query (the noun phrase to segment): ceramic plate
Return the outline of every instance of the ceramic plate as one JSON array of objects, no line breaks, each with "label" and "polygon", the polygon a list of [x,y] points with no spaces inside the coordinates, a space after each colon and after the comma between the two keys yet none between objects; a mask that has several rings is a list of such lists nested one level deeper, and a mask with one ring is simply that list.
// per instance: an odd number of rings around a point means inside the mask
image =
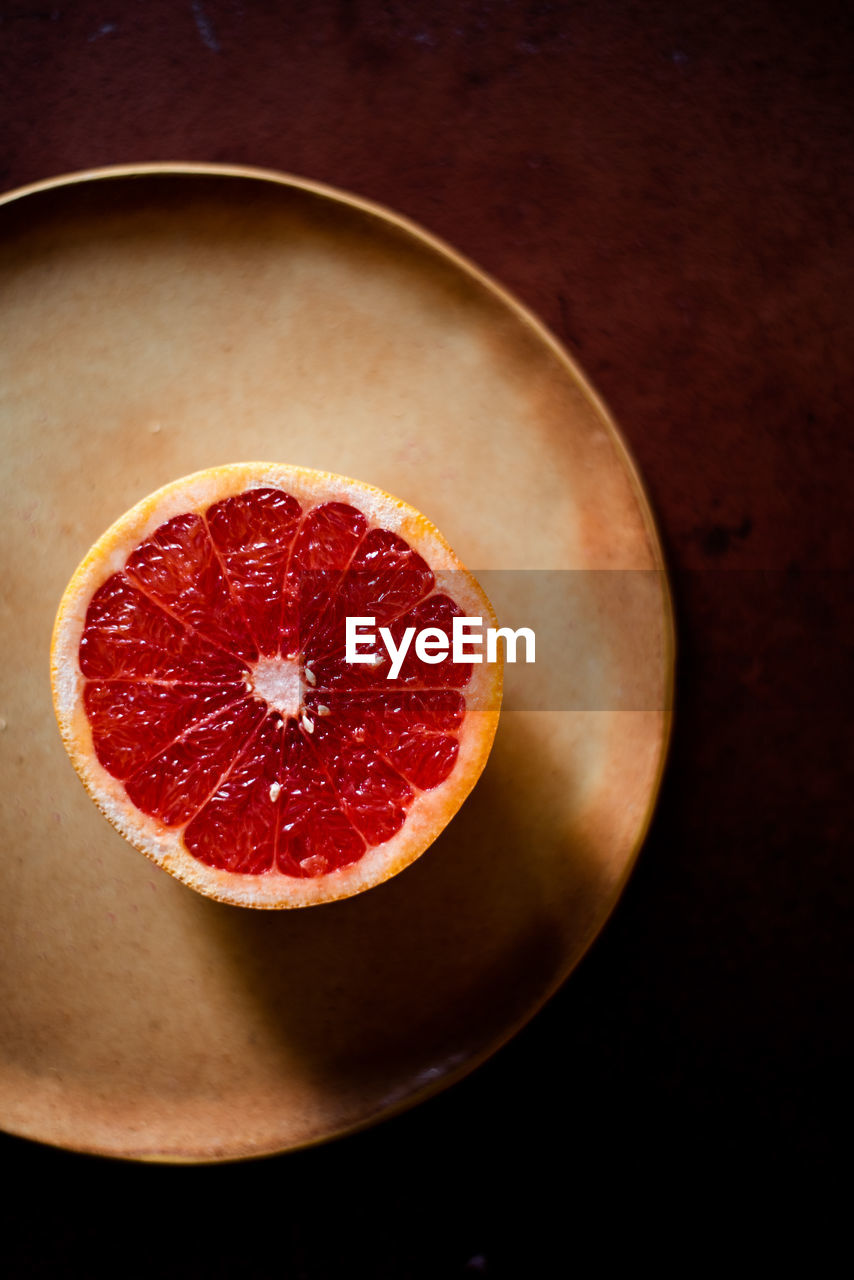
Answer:
[{"label": "ceramic plate", "polygon": [[[85,1151],[159,1160],[216,1160],[279,1151],[327,1139],[409,1106],[469,1071],[521,1026],[569,973],[610,913],[648,826],[669,732],[673,650],[669,594],[654,526],[632,463],[607,413],[564,350],[520,305],[451,250],[391,213],[329,189],[270,173],[222,168],[155,166],[81,174],[10,195],[0,205],[0,427],[3,450],[4,657],[0,700],[4,847],[0,869],[0,1124],[15,1133]],[[217,463],[277,460],[355,476],[405,498],[431,518],[488,590],[503,622],[536,630],[537,662],[508,668],[507,695],[494,751],[477,788],[435,846],[398,878],[353,900],[290,913],[226,907],[198,896],[146,861],[109,827],[84,793],[62,748],[51,705],[48,652],[55,609],[73,569],[100,533],[137,500],[170,480]]]}]

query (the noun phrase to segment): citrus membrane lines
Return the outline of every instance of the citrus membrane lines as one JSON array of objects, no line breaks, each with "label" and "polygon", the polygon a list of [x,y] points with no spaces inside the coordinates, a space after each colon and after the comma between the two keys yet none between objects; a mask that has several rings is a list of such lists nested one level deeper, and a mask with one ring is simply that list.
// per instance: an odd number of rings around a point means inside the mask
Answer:
[{"label": "citrus membrane lines", "polygon": [[388,530],[369,526],[365,515],[347,503],[325,502],[304,511],[293,496],[272,488],[252,488],[213,504],[202,514],[190,512],[168,519],[130,552],[124,566],[96,591],[88,608],[78,655],[85,681],[84,700],[98,760],[123,786],[136,807],[169,826],[182,827],[186,849],[206,863],[252,874],[275,870],[290,876],[316,876],[346,865],[399,831],[416,794],[439,786],[454,768],[471,666],[459,664],[439,674],[407,654],[393,683],[388,681],[381,657],[355,673],[344,657],[346,617],[369,614],[391,633],[417,623],[449,631],[461,610],[447,594],[436,592],[434,572],[404,539]]}]

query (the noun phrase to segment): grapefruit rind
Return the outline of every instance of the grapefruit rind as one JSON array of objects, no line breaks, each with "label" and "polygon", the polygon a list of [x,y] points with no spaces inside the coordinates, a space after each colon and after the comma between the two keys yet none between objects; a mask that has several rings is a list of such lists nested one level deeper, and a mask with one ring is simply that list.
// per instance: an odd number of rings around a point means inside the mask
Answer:
[{"label": "grapefruit rind", "polygon": [[89,601],[106,580],[122,568],[133,549],[173,515],[204,511],[215,502],[252,488],[275,487],[293,495],[305,510],[325,502],[345,502],[363,512],[371,527],[387,528],[406,540],[427,562],[435,575],[435,590],[448,592],[466,615],[482,617],[484,626],[497,626],[493,608],[474,577],[463,566],[436,527],[410,504],[364,482],[306,468],[272,463],[242,463],[211,468],[174,481],[144,498],[110,527],[93,546],[71,578],[58,608],[51,645],[51,676],[54,706],[62,740],[87,793],[111,824],[130,844],[180,881],[208,897],[235,905],[264,908],[291,908],[328,902],[358,894],[387,880],[415,861],[435,840],[461,806],[482,773],[492,746],[501,707],[502,662],[475,664],[465,689],[466,715],[456,734],[460,749],[451,775],[433,790],[417,792],[401,829],[389,841],[369,849],[357,862],[313,879],[292,878],[276,871],[253,875],[223,871],[197,860],[182,843],[183,827],[171,827],[135,808],[122,784],[98,762],[82,697],[86,682],[79,668],[78,653]]}]

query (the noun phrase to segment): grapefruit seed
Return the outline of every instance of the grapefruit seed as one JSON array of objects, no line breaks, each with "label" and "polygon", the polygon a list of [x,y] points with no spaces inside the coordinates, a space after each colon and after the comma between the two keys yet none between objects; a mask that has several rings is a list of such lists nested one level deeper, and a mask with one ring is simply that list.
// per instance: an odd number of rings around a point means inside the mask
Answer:
[{"label": "grapefruit seed", "polygon": [[[90,796],[116,828],[137,848],[191,887],[222,901],[257,907],[293,907],[349,896],[381,882],[407,866],[427,848],[462,804],[485,765],[495,732],[501,695],[500,665],[423,661],[410,645],[394,679],[380,627],[398,648],[408,628],[450,638],[456,615],[495,619],[483,592],[429,521],[403,502],[360,482],[300,468],[271,464],[240,464],[203,471],[168,485],[134,507],[100,538],[73,576],[60,604],[51,648],[54,703],[64,744]],[[359,649],[370,661],[347,661],[346,618],[373,617],[375,641]]]}]

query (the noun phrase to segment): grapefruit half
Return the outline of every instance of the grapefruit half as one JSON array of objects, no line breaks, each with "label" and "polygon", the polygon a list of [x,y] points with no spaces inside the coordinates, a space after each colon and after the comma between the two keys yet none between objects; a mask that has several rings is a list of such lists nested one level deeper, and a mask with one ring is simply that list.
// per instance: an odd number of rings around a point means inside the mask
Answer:
[{"label": "grapefruit half", "polygon": [[[282,464],[248,463],[212,468],[175,481],[144,499],[103,534],[76,570],[59,605],[51,652],[52,695],[63,742],[90,797],[128,842],[193,889],[226,903],[265,908],[297,907],[346,897],[368,889],[408,866],[431,844],[458,809],[484,769],[497,726],[502,684],[501,664],[435,658],[457,615],[482,618],[483,627],[496,624],[488,599],[433,525],[408,504],[360,481]],[[429,627],[436,644],[419,657],[412,642],[394,679],[383,627],[397,649],[405,632]],[[374,642],[358,647],[369,663],[346,660],[346,617],[375,618]]]}]

